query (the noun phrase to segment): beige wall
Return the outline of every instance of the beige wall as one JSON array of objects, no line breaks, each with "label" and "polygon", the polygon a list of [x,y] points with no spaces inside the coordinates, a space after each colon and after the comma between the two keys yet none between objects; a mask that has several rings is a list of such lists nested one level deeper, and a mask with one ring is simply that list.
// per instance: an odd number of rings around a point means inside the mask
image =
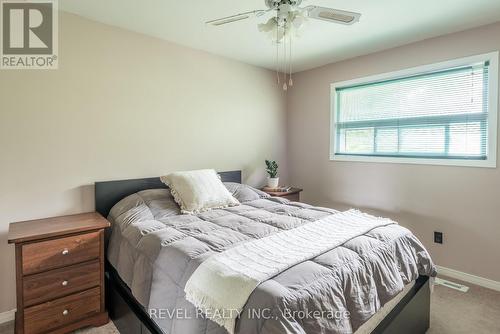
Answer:
[{"label": "beige wall", "polygon": [[[304,199],[316,204],[338,207],[359,207],[392,217],[413,230],[428,248],[437,264],[495,280],[500,282],[500,169],[496,169],[348,162],[329,162],[330,84],[337,82],[462,57],[489,52],[500,49],[500,23],[437,38],[329,65],[297,74],[294,79],[294,88],[290,91],[287,102],[288,124],[288,153],[291,183],[304,188]],[[432,242],[433,230],[444,231],[444,245],[437,245]]]},{"label": "beige wall", "polygon": [[[285,98],[274,83],[274,74],[269,71],[175,45],[167,42],[85,20],[69,14],[62,14],[60,24],[60,54],[59,71],[0,71],[0,313],[15,308],[13,247],[7,245],[8,224],[12,221],[88,211],[94,208],[93,181],[154,176],[175,170],[204,168],[223,170],[243,169],[245,180],[254,185],[264,180],[264,158],[275,158],[285,162]],[[280,175],[286,178],[284,165]]]}]

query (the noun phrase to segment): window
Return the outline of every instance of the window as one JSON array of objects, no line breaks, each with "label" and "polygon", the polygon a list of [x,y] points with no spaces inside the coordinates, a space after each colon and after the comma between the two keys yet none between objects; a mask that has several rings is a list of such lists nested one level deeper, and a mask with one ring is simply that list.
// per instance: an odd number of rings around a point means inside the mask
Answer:
[{"label": "window", "polygon": [[332,84],[332,115],[331,160],[391,162],[496,167],[496,143],[498,87],[498,52],[490,54],[466,58],[373,77]]}]

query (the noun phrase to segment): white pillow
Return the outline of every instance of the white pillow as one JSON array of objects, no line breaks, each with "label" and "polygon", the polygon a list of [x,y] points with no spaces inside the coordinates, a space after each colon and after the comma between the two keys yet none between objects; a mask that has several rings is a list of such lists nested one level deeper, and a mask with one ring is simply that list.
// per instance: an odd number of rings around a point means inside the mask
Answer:
[{"label": "white pillow", "polygon": [[215,171],[210,169],[202,170],[176,172],[160,177],[161,181],[169,187],[174,199],[180,207],[182,213],[189,214],[194,214],[213,209],[235,206],[241,204],[231,194],[223,184]]}]

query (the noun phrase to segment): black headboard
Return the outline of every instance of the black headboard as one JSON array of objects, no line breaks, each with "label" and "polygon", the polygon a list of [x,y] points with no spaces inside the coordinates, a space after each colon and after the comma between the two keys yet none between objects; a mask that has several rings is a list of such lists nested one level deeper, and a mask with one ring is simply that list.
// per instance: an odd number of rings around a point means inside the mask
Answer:
[{"label": "black headboard", "polygon": [[[123,198],[132,194],[143,190],[152,189],[166,188],[165,184],[162,183],[159,177],[155,177],[151,178],[135,179],[99,182],[95,182],[95,203],[96,211],[100,213],[103,217],[107,217],[112,207]],[[241,183],[241,171],[229,171],[219,173],[223,182],[232,182]]]}]

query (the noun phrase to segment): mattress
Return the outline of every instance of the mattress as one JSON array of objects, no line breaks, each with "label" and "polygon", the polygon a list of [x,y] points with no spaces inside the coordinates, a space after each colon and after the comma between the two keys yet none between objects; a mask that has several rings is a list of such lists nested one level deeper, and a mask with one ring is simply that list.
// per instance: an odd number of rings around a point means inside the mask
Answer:
[{"label": "mattress", "polygon": [[[241,202],[239,206],[210,211],[195,215],[182,215],[167,189],[146,190],[127,197],[114,206],[108,218],[112,223],[112,232],[108,248],[108,259],[137,300],[150,314],[152,318],[165,333],[225,333],[226,331],[210,320],[185,299],[184,286],[197,267],[210,256],[245,242],[297,227],[336,213],[334,210],[267,196],[259,191],[243,185],[225,184]],[[236,332],[241,334],[270,333],[352,333],[358,331],[392,300],[401,294],[420,275],[435,276],[435,267],[428,253],[420,242],[409,230],[395,224],[374,229],[316,257],[292,267],[263,283],[252,293],[237,323]]]}]

